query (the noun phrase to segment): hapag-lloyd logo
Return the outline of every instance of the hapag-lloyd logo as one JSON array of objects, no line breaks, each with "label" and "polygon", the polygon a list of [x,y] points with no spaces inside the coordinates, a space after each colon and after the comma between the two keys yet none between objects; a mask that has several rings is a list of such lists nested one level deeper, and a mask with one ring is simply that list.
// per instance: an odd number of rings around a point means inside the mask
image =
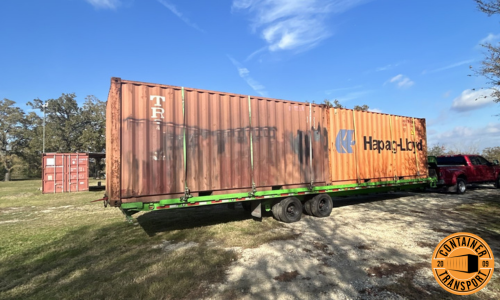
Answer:
[{"label": "hapag-lloyd logo", "polygon": [[336,148],[338,153],[353,153],[353,148],[351,148],[355,145],[354,130],[350,130],[342,129],[338,132],[336,139]]},{"label": "hapag-lloyd logo", "polygon": [[[423,144],[422,139],[416,142],[407,140],[407,137],[403,142],[403,138],[399,138],[399,144],[397,141],[383,140],[379,140],[375,139],[371,136],[363,136],[363,142],[364,150],[378,151],[379,155],[382,151],[390,151],[394,153],[400,152],[410,151],[414,152],[415,150],[422,151],[423,149]],[[336,139],[336,148],[337,152],[342,154],[349,153],[353,153],[353,147],[356,143],[355,138],[355,130],[340,129],[338,133]]]}]

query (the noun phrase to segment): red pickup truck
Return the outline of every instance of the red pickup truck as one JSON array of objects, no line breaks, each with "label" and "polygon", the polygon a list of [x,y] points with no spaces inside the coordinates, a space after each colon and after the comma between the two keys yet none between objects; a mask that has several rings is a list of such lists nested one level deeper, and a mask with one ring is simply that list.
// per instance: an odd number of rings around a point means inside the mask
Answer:
[{"label": "red pickup truck", "polygon": [[436,161],[430,166],[430,169],[434,169],[438,179],[437,185],[446,188],[451,192],[455,192],[461,194],[465,193],[467,188],[467,184],[474,183],[494,183],[495,187],[500,188],[500,167],[498,161],[490,162],[484,158],[478,155],[449,155],[447,156],[440,156],[436,157]]}]

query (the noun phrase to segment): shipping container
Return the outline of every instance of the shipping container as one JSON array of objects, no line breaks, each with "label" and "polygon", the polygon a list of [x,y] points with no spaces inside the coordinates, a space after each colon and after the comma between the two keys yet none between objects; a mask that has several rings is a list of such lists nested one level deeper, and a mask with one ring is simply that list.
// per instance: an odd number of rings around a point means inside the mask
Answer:
[{"label": "shipping container", "polygon": [[337,184],[394,181],[405,179],[428,178],[426,133],[425,128],[425,119],[412,118],[372,112],[333,108],[328,108],[328,122],[327,126],[330,144],[329,156],[330,184]]},{"label": "shipping container", "polygon": [[384,114],[333,108],[323,105],[165,85],[139,82],[112,78],[107,104],[106,121],[106,187],[105,204],[121,207],[124,212],[177,208],[190,206],[258,200],[251,203],[255,213],[257,204],[264,203],[266,210],[271,210],[277,199],[295,195],[301,202],[297,206],[315,195],[337,192],[350,193],[394,187],[402,188],[423,186],[432,181],[427,175],[427,154],[425,120]]},{"label": "shipping container", "polygon": [[70,192],[87,191],[89,190],[88,177],[88,155],[84,153],[44,153],[42,156],[42,173],[43,177],[42,184],[42,194]]},{"label": "shipping container", "polygon": [[478,255],[468,254],[469,255],[464,255],[453,257],[448,257],[445,261],[445,265],[446,269],[456,271],[467,273],[473,273],[478,272],[479,268],[479,259]]}]

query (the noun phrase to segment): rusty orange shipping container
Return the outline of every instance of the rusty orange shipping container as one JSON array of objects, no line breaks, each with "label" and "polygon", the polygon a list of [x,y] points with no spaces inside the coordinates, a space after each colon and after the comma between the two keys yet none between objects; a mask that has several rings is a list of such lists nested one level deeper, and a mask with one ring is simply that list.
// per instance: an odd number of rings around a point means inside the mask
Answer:
[{"label": "rusty orange shipping container", "polygon": [[44,153],[42,157],[42,193],[46,194],[49,193],[76,192],[89,190],[88,179],[88,155],[84,153]]},{"label": "rusty orange shipping container", "polygon": [[377,113],[332,108],[322,105],[157,84],[138,82],[112,78],[106,112],[107,200],[111,205],[140,210],[180,207],[200,204],[199,199],[220,203],[224,197],[217,195],[235,195],[231,201],[254,199],[292,194],[302,195],[333,191],[333,186],[354,185],[348,189],[376,186],[371,184],[389,181],[404,184],[408,181],[427,178],[425,120]]},{"label": "rusty orange shipping container", "polygon": [[195,196],[243,192],[250,190],[259,191],[307,186],[311,184],[326,184],[329,176],[328,166],[327,121],[325,111],[321,106],[266,98],[187,88],[122,80],[113,77],[107,105],[107,190],[109,199],[112,204],[123,202],[151,202],[183,196],[187,190]]},{"label": "rusty orange shipping container", "polygon": [[331,184],[340,184],[374,182],[394,181],[424,178],[428,177],[427,160],[427,149],[425,119],[397,116],[386,114],[345,109],[328,108],[328,129],[330,173]]}]

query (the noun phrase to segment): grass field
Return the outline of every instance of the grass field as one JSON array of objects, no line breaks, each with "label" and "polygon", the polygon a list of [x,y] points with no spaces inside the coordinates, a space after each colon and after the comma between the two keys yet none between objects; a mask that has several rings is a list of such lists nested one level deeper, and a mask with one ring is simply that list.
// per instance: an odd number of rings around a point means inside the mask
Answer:
[{"label": "grass field", "polygon": [[[146,213],[138,216],[138,224],[133,225],[126,222],[119,209],[103,207],[102,203],[90,203],[90,201],[101,198],[104,191],[41,195],[39,190],[41,180],[0,182],[0,299],[165,299],[196,298],[204,295],[208,285],[222,280],[227,266],[238,256],[227,247],[254,247],[273,240],[293,238],[293,232],[271,229],[283,226],[269,218],[264,218],[262,223],[253,221],[240,207],[233,211],[224,206]],[[173,244],[186,246],[176,250],[169,248]]]},{"label": "grass field", "polygon": [[[101,198],[104,191],[41,195],[39,188],[42,183],[38,180],[0,182],[0,299],[193,299],[210,296],[216,286],[227,279],[226,272],[230,264],[239,259],[240,252],[234,251],[234,247],[253,248],[275,240],[301,240],[292,226],[285,226],[268,216],[261,222],[255,222],[241,207],[231,210],[224,205],[219,205],[167,211],[157,211],[135,215],[136,224],[129,224],[118,208],[103,208],[102,202],[94,203],[89,202]],[[496,190],[484,190],[480,193],[469,192],[474,201],[464,199],[464,204],[452,209],[453,218],[463,220],[463,231],[475,232],[489,241],[492,249],[500,248],[500,206]],[[408,272],[403,279],[394,279],[390,285],[374,288],[383,291],[388,291],[411,299],[421,292],[414,287],[412,279],[415,272]],[[371,216],[370,226],[378,226],[381,203],[377,201],[368,206],[367,214]],[[340,247],[336,251],[352,246],[339,236],[337,240],[327,236],[328,240]],[[491,292],[496,295],[500,290],[499,276],[487,284]],[[344,223],[342,218],[336,217],[331,221],[344,224],[336,230],[347,230],[350,226],[355,230],[355,223]],[[307,218],[294,225],[299,226],[308,222],[315,226],[321,226],[322,222]],[[348,215],[353,209],[339,205],[340,215]],[[426,224],[425,213],[416,219],[423,228]],[[231,289],[220,294],[229,300],[235,291]],[[399,203],[396,197],[382,196],[389,203]],[[473,299],[489,299],[486,293],[478,293]],[[422,199],[436,196],[440,199],[440,194],[422,195]],[[333,269],[343,272],[342,266],[334,265]],[[405,208],[401,217],[410,212],[412,208]],[[429,199],[414,204],[425,206]],[[457,197],[443,194],[443,200]],[[362,221],[370,216],[358,216]],[[440,290],[435,296],[446,294]],[[393,213],[392,209],[389,204],[386,209]],[[272,297],[266,292],[262,297]],[[304,244],[297,249],[311,246]],[[258,254],[254,259],[262,259]]]}]

